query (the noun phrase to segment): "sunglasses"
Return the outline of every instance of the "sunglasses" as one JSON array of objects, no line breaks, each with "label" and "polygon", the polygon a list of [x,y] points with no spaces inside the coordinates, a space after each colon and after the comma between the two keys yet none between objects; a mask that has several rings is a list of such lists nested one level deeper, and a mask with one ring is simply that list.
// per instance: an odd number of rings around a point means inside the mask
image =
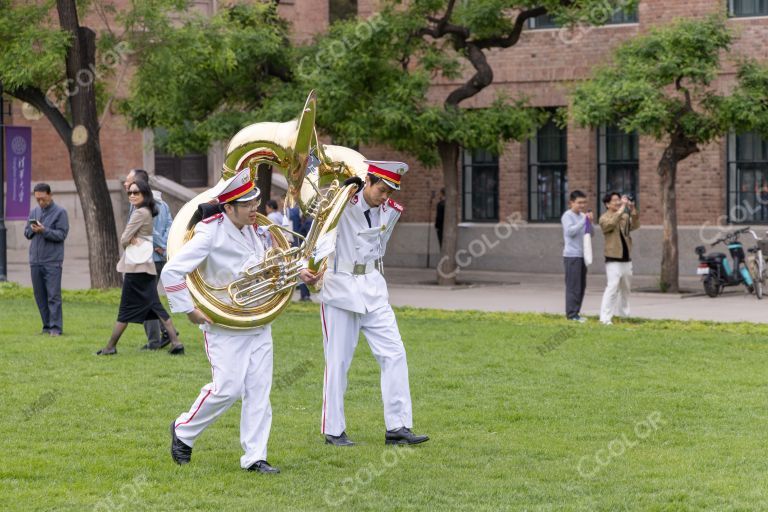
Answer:
[{"label": "sunglasses", "polygon": [[128,196],[137,195],[141,195],[141,192],[138,190],[131,190],[127,191],[127,193]]}]

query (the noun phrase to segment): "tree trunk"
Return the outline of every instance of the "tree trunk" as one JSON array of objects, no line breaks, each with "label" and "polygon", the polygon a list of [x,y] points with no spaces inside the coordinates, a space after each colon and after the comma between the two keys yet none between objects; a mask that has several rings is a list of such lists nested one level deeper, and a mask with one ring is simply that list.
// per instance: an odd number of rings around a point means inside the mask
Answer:
[{"label": "tree trunk", "polygon": [[678,164],[689,156],[699,151],[697,143],[680,132],[674,132],[671,137],[671,142],[665,149],[657,168],[660,179],[663,233],[660,287],[662,292],[679,293],[679,264],[676,195],[676,176]]},{"label": "tree trunk", "polygon": [[437,280],[439,285],[444,286],[454,285],[456,281],[456,276],[461,269],[457,269],[456,257],[458,230],[458,164],[459,146],[454,143],[438,143],[438,150],[442,164],[445,194],[445,203],[443,233],[443,239],[440,258],[437,267]]},{"label": "tree trunk", "polygon": [[69,87],[69,103],[72,119],[71,141],[64,140],[69,150],[71,168],[84,216],[88,245],[91,287],[96,288],[120,286],[120,277],[115,268],[119,253],[113,208],[106,181],[99,141],[99,128],[95,89],[95,32],[85,27],[79,27],[75,0],[56,0],[61,28],[71,34],[72,41],[66,56],[66,71]]},{"label": "tree trunk", "polygon": [[658,171],[660,178],[663,230],[662,253],[660,287],[662,292],[678,293],[679,289],[679,265],[677,219],[676,202],[676,183],[677,161],[668,147],[658,165]]},{"label": "tree trunk", "polygon": [[271,189],[273,169],[271,165],[265,164],[259,164],[256,180],[256,185],[259,189],[261,194],[261,203],[259,207],[259,213],[266,215],[266,203],[271,197]]}]

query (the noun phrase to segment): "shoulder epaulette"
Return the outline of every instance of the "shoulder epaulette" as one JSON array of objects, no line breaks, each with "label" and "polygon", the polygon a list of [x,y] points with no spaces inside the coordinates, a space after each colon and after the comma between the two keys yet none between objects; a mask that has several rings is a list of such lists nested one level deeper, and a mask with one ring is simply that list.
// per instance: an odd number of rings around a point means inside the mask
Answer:
[{"label": "shoulder epaulette", "polygon": [[218,213],[216,214],[211,216],[201,221],[206,224],[213,222],[214,220],[218,220],[220,222],[224,221],[223,220],[223,215],[222,213]]},{"label": "shoulder epaulette", "polygon": [[389,198],[386,204],[389,206],[402,213],[404,210],[404,206],[401,204]]}]

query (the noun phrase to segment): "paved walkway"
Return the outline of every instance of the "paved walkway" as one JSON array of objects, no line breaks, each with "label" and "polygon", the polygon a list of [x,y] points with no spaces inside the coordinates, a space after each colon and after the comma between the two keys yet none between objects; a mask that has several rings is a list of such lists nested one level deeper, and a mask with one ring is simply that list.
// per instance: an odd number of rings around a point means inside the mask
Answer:
[{"label": "paved walkway", "polygon": [[[385,268],[390,292],[390,301],[393,305],[454,310],[477,310],[492,311],[564,313],[564,289],[563,276],[554,274],[523,274],[510,272],[466,271],[460,275],[459,285],[450,288],[440,287],[434,283],[436,278],[434,269]],[[728,288],[724,295],[714,299],[705,296],[698,278],[694,276],[681,276],[681,286],[692,293],[670,295],[650,292],[654,287],[657,278],[653,276],[635,276],[630,304],[632,317],[659,319],[768,322],[768,297],[761,301],[746,293],[743,287]],[[87,257],[74,255],[64,267],[63,288],[80,289],[90,287]],[[583,314],[597,317],[605,281],[605,275],[589,275]],[[26,251],[10,251],[9,256],[9,280],[31,287]]]},{"label": "paved walkway", "polygon": [[[415,284],[435,279],[434,271],[411,269],[390,269],[386,271],[390,286],[390,301],[393,305],[436,308],[456,310],[467,309],[491,311],[537,312],[559,314],[564,312],[564,280],[563,275],[506,273],[479,271],[466,272],[462,274],[468,285],[455,287],[448,290],[435,285]],[[723,295],[715,299],[705,296],[698,277],[681,277],[681,287],[689,293],[675,294],[663,294],[650,291],[656,289],[657,276],[634,276],[630,304],[632,317],[659,319],[768,322],[768,296],[760,301],[740,287],[727,288]],[[600,305],[606,280],[605,274],[588,276],[588,285],[582,312],[588,316],[599,316]]]}]

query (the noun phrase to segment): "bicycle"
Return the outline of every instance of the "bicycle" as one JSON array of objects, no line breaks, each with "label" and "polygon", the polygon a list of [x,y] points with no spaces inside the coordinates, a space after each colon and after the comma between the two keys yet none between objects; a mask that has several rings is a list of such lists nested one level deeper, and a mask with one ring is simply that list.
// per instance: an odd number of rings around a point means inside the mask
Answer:
[{"label": "bicycle", "polygon": [[768,249],[768,240],[760,239],[754,231],[750,229],[748,231],[756,241],[756,245],[752,247],[748,248],[747,266],[753,281],[754,293],[759,301],[763,298],[765,286],[768,279],[766,262],[765,258],[766,252],[763,251],[764,248]]}]

